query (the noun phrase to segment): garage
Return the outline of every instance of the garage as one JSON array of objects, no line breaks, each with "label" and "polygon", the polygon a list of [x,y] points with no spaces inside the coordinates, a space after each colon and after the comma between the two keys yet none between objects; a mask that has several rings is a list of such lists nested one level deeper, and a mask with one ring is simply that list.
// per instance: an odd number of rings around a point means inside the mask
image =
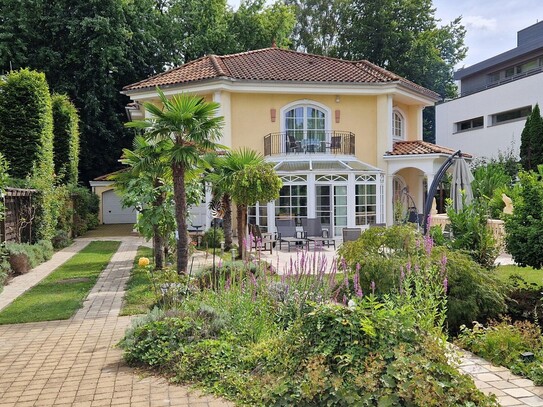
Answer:
[{"label": "garage", "polygon": [[132,224],[136,223],[137,213],[134,208],[123,208],[120,197],[114,190],[107,190],[102,195],[102,222],[105,224]]}]

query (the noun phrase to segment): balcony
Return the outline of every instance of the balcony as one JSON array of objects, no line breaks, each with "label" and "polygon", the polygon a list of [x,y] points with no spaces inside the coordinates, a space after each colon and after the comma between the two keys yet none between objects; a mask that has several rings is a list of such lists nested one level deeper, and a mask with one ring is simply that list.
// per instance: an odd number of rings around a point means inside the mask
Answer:
[{"label": "balcony", "polygon": [[345,131],[319,131],[312,132],[283,132],[273,133],[267,134],[264,138],[264,155],[267,156],[303,153],[330,154],[355,155],[355,137],[354,133]]}]

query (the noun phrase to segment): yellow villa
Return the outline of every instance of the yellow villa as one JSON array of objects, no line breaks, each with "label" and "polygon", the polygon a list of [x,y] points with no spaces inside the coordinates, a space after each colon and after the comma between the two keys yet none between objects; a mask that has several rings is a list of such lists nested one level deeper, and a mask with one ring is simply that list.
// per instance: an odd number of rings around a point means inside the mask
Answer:
[{"label": "yellow villa", "polygon": [[[376,223],[393,223],[394,207],[399,202],[422,213],[426,190],[441,165],[453,151],[422,141],[423,109],[438,100],[439,95],[366,61],[348,61],[272,47],[248,52],[222,56],[210,55],[125,87],[122,91],[134,101],[127,108],[132,119],[142,119],[146,114],[141,103],[157,100],[157,85],[168,95],[190,92],[220,103],[225,122],[221,143],[233,149],[246,147],[259,151],[272,163],[283,182],[280,198],[274,202],[260,203],[250,210],[249,221],[258,224],[266,230],[275,231],[275,217],[286,215],[297,219],[318,217],[332,235],[340,236],[343,227],[362,227]],[[210,219],[203,215],[196,223],[209,227]]]}]

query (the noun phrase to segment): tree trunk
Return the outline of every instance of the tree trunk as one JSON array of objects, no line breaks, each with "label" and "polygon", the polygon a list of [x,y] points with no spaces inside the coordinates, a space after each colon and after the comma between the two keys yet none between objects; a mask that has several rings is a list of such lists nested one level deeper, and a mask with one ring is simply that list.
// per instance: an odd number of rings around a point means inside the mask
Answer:
[{"label": "tree trunk", "polygon": [[246,236],[245,232],[247,227],[246,222],[247,207],[244,205],[236,204],[237,214],[237,231],[238,235],[239,255],[242,259],[245,259],[246,249],[246,245],[245,240]]},{"label": "tree trunk", "polygon": [[[165,253],[164,248],[164,238],[161,233],[160,229],[158,225],[153,225],[153,247],[155,259],[155,269],[159,270],[164,268]],[[161,192],[153,203],[153,205],[157,208],[161,207],[164,203],[166,198],[164,192]],[[161,187],[163,183],[159,180],[157,178],[154,182],[154,188],[157,189]]]},{"label": "tree trunk", "polygon": [[162,236],[160,234],[158,226],[154,224],[153,229],[153,246],[155,261],[155,270],[159,270],[164,268],[164,245]]},{"label": "tree trunk", "polygon": [[185,169],[183,164],[176,163],[172,165],[175,207],[175,211],[178,235],[177,246],[177,270],[178,274],[186,274],[188,265],[188,234],[186,214],[186,202],[185,179]]},{"label": "tree trunk", "polygon": [[225,244],[225,251],[228,252],[232,249],[233,238],[232,227],[232,219],[231,200],[229,194],[223,194],[223,205],[225,212],[223,220],[223,224]]}]

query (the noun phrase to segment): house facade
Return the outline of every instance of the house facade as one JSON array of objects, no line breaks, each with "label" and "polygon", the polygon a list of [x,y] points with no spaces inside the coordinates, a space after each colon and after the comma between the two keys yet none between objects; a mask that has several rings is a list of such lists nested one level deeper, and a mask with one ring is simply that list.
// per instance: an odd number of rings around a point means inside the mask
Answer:
[{"label": "house facade", "polygon": [[517,47],[513,49],[471,66],[455,72],[455,79],[460,82],[460,97],[436,105],[436,143],[455,149],[462,149],[481,157],[496,157],[499,153],[511,150],[518,157],[521,142],[520,137],[527,118],[535,104],[543,102],[543,21],[517,32]]},{"label": "house facade", "polygon": [[275,168],[283,183],[279,200],[258,204],[249,210],[249,222],[258,224],[268,231],[274,231],[276,217],[294,217],[298,222],[304,217],[318,217],[334,236],[339,236],[343,227],[362,227],[376,223],[393,223],[394,202],[422,210],[425,191],[439,168],[453,151],[422,141],[422,110],[436,101],[439,95],[366,61],[347,61],[271,47],[259,50],[224,56],[207,56],[166,72],[125,87],[122,92],[132,98],[131,113],[139,118],[146,116],[142,102],[158,103],[157,86],[168,96],[184,92],[192,93],[220,103],[220,112],[225,122],[220,143],[234,149],[246,147],[260,152]]}]

